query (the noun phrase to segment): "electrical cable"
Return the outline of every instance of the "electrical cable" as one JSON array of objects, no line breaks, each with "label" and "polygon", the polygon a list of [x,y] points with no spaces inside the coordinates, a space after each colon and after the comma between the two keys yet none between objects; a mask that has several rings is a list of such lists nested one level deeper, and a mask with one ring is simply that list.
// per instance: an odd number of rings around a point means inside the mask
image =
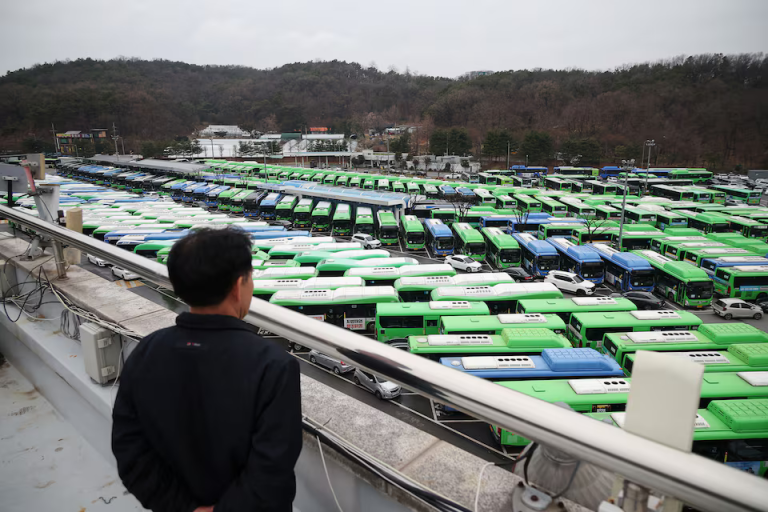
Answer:
[{"label": "electrical cable", "polygon": [[338,501],[336,494],[332,485],[327,467],[324,456],[322,447],[322,443],[319,437],[316,437],[323,466],[327,480],[335,502],[340,512],[344,512]]},{"label": "electrical cable", "polygon": [[478,483],[474,503],[474,512],[477,512],[479,507],[479,499],[482,480],[483,475],[487,467],[494,465],[498,467],[511,466],[513,472],[517,463],[529,457],[533,450],[529,448],[535,445],[535,442],[526,448],[518,457],[513,460],[508,462],[498,463],[490,462],[485,464],[482,468],[478,477]]},{"label": "electrical cable", "polygon": [[492,462],[487,462],[482,468],[478,477],[478,481],[475,495],[473,511],[478,512],[479,508],[479,499],[482,480],[483,475],[486,469],[490,466],[496,464]]},{"label": "electrical cable", "polygon": [[568,491],[573,482],[582,462],[583,461],[579,460],[576,465],[572,474],[569,480],[564,489],[563,489],[556,494],[552,496],[553,501],[558,498]]}]

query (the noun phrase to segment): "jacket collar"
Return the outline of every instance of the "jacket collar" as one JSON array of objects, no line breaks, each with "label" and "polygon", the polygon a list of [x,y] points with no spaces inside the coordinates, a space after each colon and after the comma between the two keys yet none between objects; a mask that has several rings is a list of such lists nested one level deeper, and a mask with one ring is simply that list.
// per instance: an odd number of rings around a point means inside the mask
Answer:
[{"label": "jacket collar", "polygon": [[244,330],[255,333],[256,329],[249,324],[239,319],[230,316],[222,315],[208,315],[194,314],[187,312],[183,312],[177,316],[176,321],[177,326],[190,329],[202,329],[219,330],[223,329],[232,330]]}]

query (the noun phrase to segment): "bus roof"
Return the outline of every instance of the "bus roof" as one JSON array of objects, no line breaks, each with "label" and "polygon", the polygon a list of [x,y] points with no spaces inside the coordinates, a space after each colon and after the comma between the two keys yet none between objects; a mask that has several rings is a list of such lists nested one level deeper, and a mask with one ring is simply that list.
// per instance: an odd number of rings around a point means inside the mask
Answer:
[{"label": "bus roof", "polygon": [[558,298],[562,297],[562,293],[551,283],[532,283],[528,284],[520,283],[507,283],[490,286],[455,286],[439,287],[433,290],[431,295],[433,300],[462,300],[457,298],[472,297],[472,300],[492,300],[495,298],[502,300],[512,297],[519,298],[528,294],[550,294],[552,298]]},{"label": "bus roof", "polygon": [[335,290],[326,289],[316,290],[281,290],[273,295],[269,302],[285,305],[301,306],[314,303],[341,304],[348,304],[378,302],[398,302],[399,298],[394,288],[386,286],[361,287],[339,288]]},{"label": "bus roof", "polygon": [[444,301],[436,302],[393,303],[381,304],[377,306],[377,316],[394,316],[405,315],[409,316],[418,315],[432,315],[439,314],[440,316],[451,315],[466,315],[470,314],[479,315],[487,315],[491,312],[488,307],[484,302],[456,301]]}]

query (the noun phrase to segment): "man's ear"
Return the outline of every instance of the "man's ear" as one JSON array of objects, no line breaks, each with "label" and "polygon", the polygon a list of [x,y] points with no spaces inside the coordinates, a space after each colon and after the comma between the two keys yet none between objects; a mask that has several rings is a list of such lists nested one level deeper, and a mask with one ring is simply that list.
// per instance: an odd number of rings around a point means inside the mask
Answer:
[{"label": "man's ear", "polygon": [[242,277],[238,277],[230,293],[230,298],[231,298],[239,303],[241,296],[242,291],[241,290],[244,281],[242,280],[245,279],[241,276]]}]

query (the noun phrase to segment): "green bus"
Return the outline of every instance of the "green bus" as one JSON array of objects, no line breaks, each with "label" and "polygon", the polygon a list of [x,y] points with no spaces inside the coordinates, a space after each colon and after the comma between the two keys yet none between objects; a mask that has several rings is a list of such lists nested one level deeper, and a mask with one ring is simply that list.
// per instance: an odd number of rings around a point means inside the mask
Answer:
[{"label": "green bus", "polygon": [[688,223],[688,227],[694,228],[706,234],[713,233],[720,233],[730,231],[731,227],[725,218],[721,215],[710,213],[704,213],[687,210],[678,210],[676,213],[687,218]]},{"label": "green bus", "polygon": [[240,190],[232,196],[230,200],[229,212],[233,214],[238,214],[242,215],[244,212],[244,200],[249,196],[255,192],[252,190]]},{"label": "green bus", "polygon": [[554,199],[540,196],[535,196],[536,199],[540,200],[542,206],[541,211],[548,214],[553,217],[566,217],[568,214],[568,207],[564,204]]},{"label": "green bus", "polygon": [[293,217],[293,211],[297,204],[299,200],[297,196],[289,195],[285,195],[280,199],[275,208],[276,212],[276,220],[282,220],[291,221]]},{"label": "green bus", "polygon": [[295,243],[282,245],[277,245],[268,250],[270,260],[289,259],[293,259],[297,256],[306,252],[314,252],[318,251],[334,253],[334,258],[344,258],[343,252],[362,250],[360,244],[352,242],[332,242],[334,243],[312,244]]},{"label": "green bus", "polygon": [[[253,280],[270,279],[306,279],[318,277],[316,269],[309,267],[299,267],[297,263],[292,260],[284,260],[293,264],[289,265],[278,265],[273,267],[261,269],[255,267],[262,264],[262,260],[252,259],[252,265],[254,269],[252,276]],[[273,260],[266,260],[275,263],[277,262]]]},{"label": "green bus", "polygon": [[374,231],[374,221],[372,211],[369,207],[357,207],[355,215],[355,221],[353,230],[353,234],[361,233],[373,235]]},{"label": "green bus", "polygon": [[361,188],[361,186],[362,178],[358,176],[352,176],[349,181],[348,186],[354,188]]},{"label": "green bus", "polygon": [[748,238],[743,236],[738,233],[713,233],[707,237],[723,243],[729,246],[745,249],[750,251],[756,254],[764,256],[768,255],[768,244],[752,238]]},{"label": "green bus", "polygon": [[412,196],[416,196],[420,194],[421,192],[418,184],[413,182],[409,182],[407,183],[406,184],[406,188],[407,194],[411,195]]},{"label": "green bus", "polygon": [[334,290],[346,287],[363,287],[364,283],[361,278],[345,277],[315,277],[307,279],[272,279],[254,280],[254,287],[253,296],[264,300],[268,300],[277,292],[283,290]]},{"label": "green bus", "polygon": [[408,337],[409,352],[437,361],[442,357],[463,356],[498,356],[540,354],[542,350],[550,348],[570,348],[570,344],[566,338],[548,329],[540,328],[505,328],[500,335],[413,335]]},{"label": "green bus", "polygon": [[335,186],[345,187],[348,186],[349,181],[351,178],[350,176],[342,175],[343,176],[339,176],[335,182]]},{"label": "green bus", "polygon": [[573,313],[599,312],[628,312],[637,310],[637,306],[631,300],[621,297],[577,297],[573,298],[551,299],[524,299],[517,302],[516,314],[554,314],[559,316],[564,322],[569,323]]},{"label": "green bus", "polygon": [[664,351],[685,357],[696,362],[707,363],[706,356],[697,356],[703,351],[707,351],[727,349],[736,344],[751,344],[762,345],[762,352],[768,356],[768,334],[750,325],[742,323],[723,323],[719,324],[702,324],[697,331],[661,331],[610,333],[605,334],[603,342],[602,352],[615,359],[629,374],[632,370],[627,364],[627,357],[639,350]]},{"label": "green bus", "polygon": [[[765,420],[765,415],[758,412],[768,410],[768,399],[752,399],[750,400],[713,400],[706,407],[698,410],[694,425],[692,452],[703,457],[720,462],[732,467],[764,478],[768,477],[768,424]],[[623,428],[626,413],[612,412],[588,414],[599,420],[610,419],[614,425]]]},{"label": "green bus", "polygon": [[[315,266],[324,260],[336,258],[340,256],[338,252],[334,252],[323,250],[312,250],[310,251],[304,251],[294,256],[293,261],[298,262],[300,266]],[[343,257],[346,259],[360,260],[367,259],[383,259],[388,258],[392,255],[388,251],[381,249],[356,249],[352,250],[343,251]]]},{"label": "green bus", "polygon": [[552,283],[505,283],[492,286],[451,286],[435,288],[431,293],[431,300],[436,301],[484,301],[488,306],[492,314],[513,313],[517,305],[517,301],[525,297],[532,298],[563,298],[562,294]]},{"label": "green bus", "polygon": [[[702,187],[692,186],[686,186],[682,187],[678,187],[684,190],[687,190],[693,193],[693,201],[699,203],[709,204],[713,202],[713,191]],[[724,198],[724,194],[722,194],[723,200]]]},{"label": "green bus", "polygon": [[569,179],[563,179],[556,177],[548,177],[544,178],[544,187],[551,190],[569,192],[571,191],[572,183]]},{"label": "green bus", "polygon": [[311,231],[316,232],[331,232],[332,204],[328,201],[319,201],[312,211],[311,218],[312,224]]},{"label": "green bus", "polygon": [[705,271],[687,262],[672,260],[653,251],[646,250],[631,252],[649,261],[655,272],[655,291],[673,302],[685,307],[694,307],[700,309],[711,305],[713,294],[713,283]]},{"label": "green bus", "polygon": [[756,256],[758,255],[748,250],[727,246],[722,247],[712,247],[687,249],[683,251],[681,255],[682,261],[689,263],[698,267],[701,267],[703,259],[710,258],[728,257],[749,256]]},{"label": "green bus", "polygon": [[515,209],[517,206],[517,201],[508,194],[503,194],[496,196],[496,209]]},{"label": "green bus", "polygon": [[750,266],[746,266],[721,267],[716,270],[714,277],[714,289],[717,294],[721,296],[733,298],[739,298],[746,301],[753,300],[762,300],[768,297],[768,266],[756,265]]},{"label": "green bus", "polygon": [[[298,201],[293,210],[293,216],[292,220],[294,229],[304,229],[311,228],[312,222],[311,217],[314,201],[312,198],[303,198]],[[279,217],[279,213],[280,203],[278,203],[278,219]]]},{"label": "green bus", "polygon": [[485,261],[486,255],[486,244],[482,234],[467,223],[459,222],[451,224],[451,228],[455,235],[455,249],[462,254],[470,257],[478,261]]},{"label": "green bus", "polygon": [[243,191],[233,187],[221,193],[217,198],[217,210],[224,212],[230,211],[232,200],[233,197]]},{"label": "green bus", "polygon": [[400,237],[406,250],[423,250],[425,247],[425,231],[423,226],[419,219],[414,215],[402,215],[400,221]]},{"label": "green bus", "polygon": [[594,205],[596,219],[600,219],[614,221],[620,221],[621,217],[621,210],[608,205]]},{"label": "green bus", "polygon": [[440,320],[439,334],[444,335],[482,334],[489,335],[500,335],[503,329],[510,328],[544,328],[549,329],[558,334],[564,335],[566,331],[566,323],[557,315],[551,314],[547,315],[541,314],[503,314],[499,315],[464,316],[460,317],[445,317]]},{"label": "green bus", "polygon": [[[366,286],[393,286],[396,281],[401,278],[407,276],[417,277],[436,276],[455,276],[455,271],[450,265],[442,264],[405,265],[398,267],[388,265],[387,261],[395,261],[403,258],[391,258],[383,260],[385,261],[378,266],[373,266],[361,265],[344,271],[344,276],[355,277],[360,277],[364,279]],[[328,266],[324,265],[322,271],[324,275],[328,273],[325,269]]]},{"label": "green bus", "polygon": [[487,227],[480,230],[481,233],[486,243],[486,257],[487,261],[498,269],[502,269],[515,266],[520,266],[521,260],[521,252],[519,244],[512,236],[506,233],[502,229],[495,227]]},{"label": "green bus", "polygon": [[528,213],[534,213],[542,211],[542,202],[530,195],[524,194],[518,194],[514,196],[514,197],[522,210]]},{"label": "green bus", "polygon": [[748,238],[755,238],[764,241],[768,238],[768,224],[757,220],[736,216],[726,217],[732,231],[738,232]]},{"label": "green bus", "polygon": [[399,241],[398,236],[398,224],[393,212],[389,211],[379,210],[376,215],[377,220],[375,234],[376,238],[385,246],[398,245]]},{"label": "green bus", "polygon": [[619,229],[611,230],[610,235],[611,242],[615,245],[620,252],[639,250],[645,250],[650,248],[653,239],[658,238],[663,238],[666,236],[664,232],[658,230],[650,231],[627,231],[625,224],[625,228],[621,238],[621,247],[618,247],[619,243]]},{"label": "green bus", "polygon": [[399,302],[399,298],[393,287],[352,287],[333,290],[326,289],[320,290],[282,290],[277,292],[271,297],[270,302],[293,310],[302,313],[311,318],[352,330],[374,332],[377,306],[383,304]]},{"label": "green bus", "polygon": [[344,236],[350,235],[352,230],[351,213],[351,208],[349,204],[344,203],[340,203],[336,205],[332,220],[331,234],[335,236],[339,235]]},{"label": "green bus", "polygon": [[450,265],[444,264],[438,264],[420,265],[417,259],[405,257],[403,258],[373,258],[365,260],[358,260],[344,259],[342,253],[338,258],[333,258],[322,261],[317,264],[318,274],[325,277],[336,276],[342,276],[351,269],[358,268],[365,268],[380,267],[379,271],[383,277],[393,270],[405,266],[426,267],[426,269],[418,269],[418,272],[442,272],[436,275],[455,275],[455,271]]},{"label": "green bus", "polygon": [[712,185],[711,189],[725,193],[726,200],[734,200],[741,201],[749,205],[759,205],[762,194],[761,190],[755,191],[735,187],[719,185]]},{"label": "green bus", "polygon": [[506,273],[497,272],[495,273],[479,273],[465,274],[450,276],[421,276],[417,277],[409,276],[401,277],[394,282],[394,286],[399,295],[404,302],[426,302],[431,300],[431,291],[442,286],[468,286],[483,285],[492,286],[498,284],[514,282],[514,279]]},{"label": "green bus", "polygon": [[394,339],[401,343],[409,336],[416,335],[433,335],[438,333],[440,319],[445,316],[489,315],[489,308],[484,302],[420,302],[418,303],[388,303],[377,306],[375,313],[375,331],[377,340],[383,342],[389,342]]},{"label": "green bus", "polygon": [[[656,238],[651,242],[651,249],[658,253],[676,260],[682,244],[699,243],[705,244],[713,242],[716,244],[723,242],[715,242],[702,234],[697,235],[671,236]],[[700,247],[706,247],[709,245],[704,245]]]},{"label": "green bus", "polygon": [[604,335],[613,332],[638,332],[658,330],[695,330],[703,323],[701,319],[689,312],[681,311],[662,310],[656,311],[602,312],[573,313],[569,321],[568,336],[574,346],[592,348],[598,350],[602,348]]}]

